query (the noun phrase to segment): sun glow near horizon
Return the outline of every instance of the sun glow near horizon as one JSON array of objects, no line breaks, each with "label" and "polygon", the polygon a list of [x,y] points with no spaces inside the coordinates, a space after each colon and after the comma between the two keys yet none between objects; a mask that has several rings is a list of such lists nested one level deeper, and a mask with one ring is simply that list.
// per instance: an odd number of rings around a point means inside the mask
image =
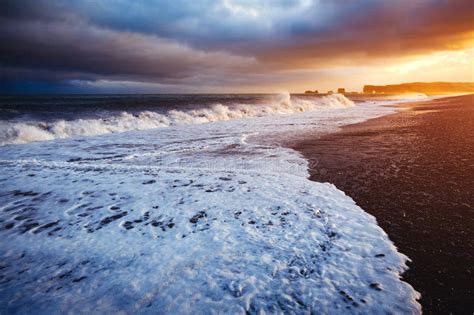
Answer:
[{"label": "sun glow near horizon", "polygon": [[81,0],[70,3],[59,1],[2,1],[0,13],[0,40],[8,45],[0,45],[0,92],[17,93],[268,93],[286,90],[294,93],[312,89],[327,91],[342,87],[352,91],[360,91],[365,84],[389,84],[418,81],[473,81],[474,39],[472,2],[467,0],[445,1],[312,1],[270,1],[226,0],[192,3],[183,10],[182,6],[158,2],[136,1],[132,4],[123,1],[100,5]]}]

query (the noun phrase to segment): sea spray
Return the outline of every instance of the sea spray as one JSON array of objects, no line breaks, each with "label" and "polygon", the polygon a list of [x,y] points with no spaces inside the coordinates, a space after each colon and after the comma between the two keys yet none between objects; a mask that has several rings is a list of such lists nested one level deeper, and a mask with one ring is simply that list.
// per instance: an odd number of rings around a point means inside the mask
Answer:
[{"label": "sea spray", "polygon": [[126,111],[116,114],[111,112],[111,116],[102,118],[66,120],[62,119],[48,122],[35,120],[19,121],[2,121],[0,125],[0,145],[13,144],[22,144],[37,141],[42,141],[80,136],[89,136],[138,130],[143,130],[167,127],[177,125],[198,124],[235,119],[296,113],[331,108],[344,108],[356,106],[353,102],[340,94],[329,95],[322,97],[308,99],[292,96],[288,93],[283,93],[276,95],[268,96],[264,102],[256,104],[244,104],[224,105],[219,103],[206,107],[189,110],[172,109],[162,113],[148,110],[137,113],[131,113]]}]

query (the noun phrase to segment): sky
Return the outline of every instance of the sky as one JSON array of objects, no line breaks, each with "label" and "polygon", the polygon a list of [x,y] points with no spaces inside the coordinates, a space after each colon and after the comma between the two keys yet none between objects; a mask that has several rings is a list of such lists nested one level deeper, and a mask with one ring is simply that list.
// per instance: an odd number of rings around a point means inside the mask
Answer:
[{"label": "sky", "polygon": [[474,0],[197,0],[193,1],[135,0],[1,0],[0,8],[0,93],[249,93],[302,92],[309,89],[322,91],[333,90],[343,86],[346,90],[360,91],[364,84],[389,84],[420,81],[474,81]]}]

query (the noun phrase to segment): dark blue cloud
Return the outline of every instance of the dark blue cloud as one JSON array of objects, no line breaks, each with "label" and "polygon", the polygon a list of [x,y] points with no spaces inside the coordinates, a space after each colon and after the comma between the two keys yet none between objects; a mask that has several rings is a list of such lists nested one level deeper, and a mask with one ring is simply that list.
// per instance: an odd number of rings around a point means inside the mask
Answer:
[{"label": "dark blue cloud", "polygon": [[280,76],[283,71],[330,65],[335,60],[349,59],[353,56],[366,56],[366,62],[378,58],[413,54],[451,48],[468,37],[474,17],[473,3],[469,0],[405,0],[395,1],[373,0],[260,0],[180,1],[150,0],[79,0],[75,1],[57,0],[4,0],[0,4],[0,78],[5,88],[12,82],[23,79],[25,83],[43,79],[64,82],[77,79],[95,81],[99,80],[141,82],[174,85],[199,85],[204,78],[218,85],[230,85],[263,77]]},{"label": "dark blue cloud", "polygon": [[[29,18],[48,19],[66,19],[74,16],[98,26],[119,31],[127,31],[150,34],[182,41],[196,45],[204,44],[211,47],[230,44],[236,40],[247,41],[261,41],[282,40],[296,34],[306,34],[325,31],[354,9],[361,6],[357,1],[347,2],[342,6],[336,1],[320,1],[268,0],[261,1],[229,0],[173,1],[159,0],[155,1],[139,0],[135,1],[125,0],[108,0],[98,1],[84,0],[72,1],[20,0],[16,1],[6,0],[8,9],[3,10],[5,15]],[[369,4],[373,1],[363,1]]]},{"label": "dark blue cloud", "polygon": [[0,93],[5,94],[35,94],[39,93],[48,94],[56,94],[60,93],[69,94],[73,94],[90,93],[99,92],[99,90],[94,91],[90,89],[79,86],[69,81],[61,81],[39,80],[17,80],[1,81],[0,79]]}]

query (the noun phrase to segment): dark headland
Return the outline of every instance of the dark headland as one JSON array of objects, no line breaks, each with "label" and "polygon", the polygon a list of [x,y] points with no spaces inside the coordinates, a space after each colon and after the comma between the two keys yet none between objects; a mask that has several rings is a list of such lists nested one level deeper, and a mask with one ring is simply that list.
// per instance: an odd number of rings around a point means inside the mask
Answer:
[{"label": "dark headland", "polygon": [[403,278],[422,294],[421,303],[426,314],[472,314],[474,310],[474,116],[474,95],[466,95],[404,105],[406,110],[387,116],[345,127],[338,133],[326,135],[311,135],[291,146],[304,154],[312,162],[311,179],[320,182],[331,182],[354,199],[359,206],[376,217],[380,225],[388,234],[400,251],[412,259],[409,270]]},{"label": "dark headland", "polygon": [[[474,93],[474,82],[416,82],[412,83],[405,83],[389,85],[364,85],[362,94],[387,94],[394,95],[405,94],[420,93],[428,95],[442,95],[463,94]],[[359,94],[358,92],[347,92],[345,88],[338,88],[336,93],[352,95]],[[304,94],[320,94],[318,90],[306,90]],[[321,94],[333,94],[332,90],[325,93]]]},{"label": "dark headland", "polygon": [[474,82],[416,82],[414,83],[406,83],[390,85],[364,85],[363,92],[367,94],[376,93],[391,94],[414,93],[421,93],[429,95],[451,94],[458,93],[474,93]]}]

